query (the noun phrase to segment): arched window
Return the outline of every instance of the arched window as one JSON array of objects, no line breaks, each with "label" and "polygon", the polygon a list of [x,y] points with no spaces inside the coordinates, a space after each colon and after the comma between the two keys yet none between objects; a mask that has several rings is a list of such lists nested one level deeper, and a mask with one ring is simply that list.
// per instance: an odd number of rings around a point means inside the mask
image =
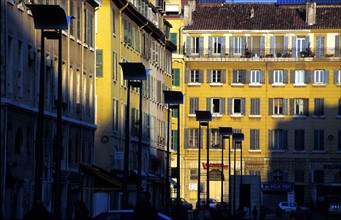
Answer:
[{"label": "arched window", "polygon": [[18,128],[17,133],[16,131],[15,142],[15,154],[20,154],[22,150],[23,141],[23,137],[21,128]]}]

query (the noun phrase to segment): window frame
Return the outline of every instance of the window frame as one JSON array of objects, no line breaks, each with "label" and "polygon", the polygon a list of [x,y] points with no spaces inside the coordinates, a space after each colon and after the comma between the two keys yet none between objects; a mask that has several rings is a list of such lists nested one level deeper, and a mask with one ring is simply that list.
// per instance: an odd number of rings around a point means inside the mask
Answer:
[{"label": "window frame", "polygon": [[295,70],[295,83],[293,84],[301,85],[305,84],[305,70]]},{"label": "window frame", "polygon": [[210,74],[211,74],[211,83],[221,83],[222,81],[222,79],[221,70],[212,70]]},{"label": "window frame", "polygon": [[190,82],[188,83],[200,83],[200,77],[199,70],[190,70]]},{"label": "window frame", "polygon": [[314,84],[324,84],[325,82],[325,71],[323,70],[314,70]]},{"label": "window frame", "polygon": [[314,132],[314,146],[313,151],[322,151],[326,150],[324,148],[324,132],[325,134],[324,130],[320,129],[315,129]]},{"label": "window frame", "polygon": [[283,84],[284,82],[284,71],[282,70],[274,70],[273,73],[273,84]]},{"label": "window frame", "polygon": [[191,55],[198,55],[200,51],[200,37],[191,37],[191,51],[190,49]]},{"label": "window frame", "polygon": [[261,82],[261,71],[259,70],[251,70],[250,73],[250,84],[260,84]]},{"label": "window frame", "polygon": [[243,37],[241,36],[235,36],[237,37],[232,37],[233,50],[233,54],[236,55],[242,55],[243,49]]},{"label": "window frame", "polygon": [[215,55],[221,54],[222,50],[222,37],[213,37],[212,35],[212,54]]}]

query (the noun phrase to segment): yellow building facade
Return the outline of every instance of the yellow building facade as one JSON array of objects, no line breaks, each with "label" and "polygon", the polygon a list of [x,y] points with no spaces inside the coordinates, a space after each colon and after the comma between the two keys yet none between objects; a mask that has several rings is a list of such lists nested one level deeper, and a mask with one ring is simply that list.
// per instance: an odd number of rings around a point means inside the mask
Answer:
[{"label": "yellow building facade", "polygon": [[[158,210],[164,210],[164,189],[166,161],[167,117],[167,107],[164,103],[163,90],[170,90],[172,81],[171,72],[171,54],[175,47],[168,39],[170,24],[163,19],[163,2],[115,0],[116,1],[103,1],[102,7],[97,11],[97,27],[96,31],[97,41],[96,49],[97,61],[96,87],[97,95],[97,110],[96,121],[97,127],[95,142],[95,164],[111,173],[119,182],[114,189],[106,188],[104,196],[110,209],[119,208],[124,208],[122,202],[122,188],[127,187],[129,204],[134,207],[136,200],[138,165],[139,121],[142,120],[142,151],[141,156],[142,190],[151,192],[152,202]],[[146,78],[143,82],[142,91],[133,87],[128,91],[128,85],[123,77],[123,73],[120,63],[142,63],[146,71]],[[129,105],[129,141],[128,174],[124,174],[124,156],[126,145],[126,110]],[[103,201],[103,195],[99,189],[96,193],[98,202]],[[128,175],[128,185],[124,185],[124,175]],[[130,102],[127,104],[127,91],[130,92]],[[140,97],[142,92],[142,108],[140,110]],[[142,118],[138,117],[141,110]]]},{"label": "yellow building facade", "polygon": [[[263,205],[273,209],[280,201],[294,201],[303,206],[320,206],[332,198],[340,197],[341,153],[341,139],[340,102],[341,98],[340,75],[340,24],[337,18],[341,5],[326,6],[313,3],[295,6],[268,4],[236,4],[232,3],[220,4],[194,4],[191,0],[181,6],[179,1],[166,1],[167,20],[172,24],[171,38],[178,46],[178,52],[173,54],[173,89],[182,91],[185,95],[184,105],[181,111],[181,183],[181,196],[193,204],[197,201],[198,153],[199,126],[195,116],[195,110],[203,110],[212,112],[212,120],[209,124],[210,132],[210,157],[208,162],[206,157],[206,128],[202,127],[201,138],[201,177],[200,181],[202,186],[201,198],[206,198],[207,194],[206,162],[210,163],[210,198],[221,201],[221,142],[218,127],[232,127],[235,133],[243,133],[245,138],[241,145],[235,145],[231,139],[231,151],[226,140],[223,161],[224,167],[229,164],[228,155],[231,155],[231,175],[260,176],[261,183],[244,183],[243,189],[246,193],[240,198],[238,184],[236,203],[247,207]],[[229,202],[228,189],[233,177],[229,182],[228,169],[223,169],[224,180],[223,201]],[[249,191],[253,184],[259,184],[257,195]],[[234,153],[236,153],[236,165],[234,168]],[[179,8],[178,14],[174,11]]]}]

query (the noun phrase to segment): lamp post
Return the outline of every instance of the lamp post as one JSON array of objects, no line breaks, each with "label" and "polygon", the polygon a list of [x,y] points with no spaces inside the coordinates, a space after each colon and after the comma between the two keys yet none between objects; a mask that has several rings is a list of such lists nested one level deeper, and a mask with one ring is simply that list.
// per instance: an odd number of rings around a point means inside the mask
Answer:
[{"label": "lamp post", "polygon": [[130,115],[130,87],[135,87],[139,88],[139,130],[138,153],[138,177],[136,193],[136,202],[138,201],[141,190],[142,162],[142,102],[142,84],[143,80],[146,80],[147,76],[147,72],[144,65],[141,63],[132,63],[124,62],[120,63],[123,73],[123,79],[126,80],[128,85],[127,90],[127,105],[126,112],[125,135],[125,139],[124,162],[124,174],[123,197],[123,207],[128,209],[128,191],[127,187],[128,183],[129,159],[129,141],[130,131],[129,127]]},{"label": "lamp post", "polygon": [[164,101],[168,106],[168,114],[167,141],[166,172],[166,197],[165,195],[166,203],[166,212],[168,215],[169,202],[170,198],[169,169],[170,171],[170,145],[169,147],[170,139],[170,109],[178,109],[178,119],[177,128],[178,132],[177,141],[177,186],[176,184],[177,190],[177,198],[176,202],[178,208],[180,204],[180,104],[183,104],[183,96],[182,92],[178,91],[170,91],[164,90]]},{"label": "lamp post", "polygon": [[[219,127],[219,132],[222,137],[222,145],[221,162],[221,198],[221,203],[223,203],[223,187],[224,173],[223,175],[224,167],[224,152],[224,145],[225,139],[228,139],[230,143],[230,137],[233,133],[233,131],[232,127]],[[229,171],[229,181],[230,179],[230,144],[229,145],[229,163],[228,167]],[[230,197],[230,190],[229,191],[229,199]],[[229,200],[229,205],[230,203],[230,198]],[[230,185],[229,184],[229,189],[230,189]]]},{"label": "lamp post", "polygon": [[197,194],[198,200],[198,209],[200,209],[200,169],[201,163],[200,165],[201,157],[201,126],[206,126],[207,128],[207,193],[206,204],[209,205],[209,123],[212,119],[212,115],[210,111],[195,111],[196,117],[196,121],[200,122],[199,123],[199,133],[198,137],[199,137],[198,157],[198,190]]},{"label": "lamp post", "polygon": [[54,190],[54,212],[57,218],[60,216],[61,197],[60,190],[61,164],[62,131],[62,30],[68,30],[68,19],[63,8],[58,5],[33,5],[26,5],[31,11],[33,16],[35,29],[41,29],[41,55],[39,89],[39,97],[38,120],[36,143],[36,150],[35,154],[36,158],[35,175],[35,182],[34,199],[36,200],[41,198],[42,194],[42,188],[41,183],[43,163],[43,144],[42,146],[44,129],[44,106],[45,90],[44,85],[45,77],[45,38],[54,40],[58,40],[58,80],[57,84],[58,89],[57,100],[57,140],[55,152],[55,167]]},{"label": "lamp post", "polygon": [[[233,198],[234,196],[233,203],[233,211],[234,217],[236,214],[236,144],[241,144],[244,139],[244,134],[242,133],[233,133],[232,138],[233,138],[234,146],[234,187]],[[241,186],[240,184],[239,191],[241,190]],[[241,182],[242,180],[242,174],[241,176]],[[242,163],[242,161],[239,162]],[[242,158],[242,153],[241,156]],[[240,204],[241,206],[241,201]],[[241,193],[240,194],[241,196]]]}]

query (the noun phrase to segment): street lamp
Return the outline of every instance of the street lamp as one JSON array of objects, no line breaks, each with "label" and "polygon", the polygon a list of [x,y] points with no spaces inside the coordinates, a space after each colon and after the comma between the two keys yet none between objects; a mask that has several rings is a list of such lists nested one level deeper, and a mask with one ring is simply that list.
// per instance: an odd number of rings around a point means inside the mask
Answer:
[{"label": "street lamp", "polygon": [[[224,149],[224,145],[225,139],[228,139],[229,141],[229,163],[228,167],[229,175],[229,181],[230,179],[230,137],[233,133],[233,131],[232,127],[219,127],[219,132],[222,137],[222,145],[221,162],[221,203],[223,203],[223,187],[224,173],[223,175],[224,167],[224,162],[223,164],[224,158],[224,153],[223,155]],[[229,205],[230,203],[230,184],[229,186]]]},{"label": "street lamp", "polygon": [[60,212],[61,195],[60,192],[61,166],[62,129],[62,30],[68,30],[68,19],[63,8],[58,5],[33,5],[26,5],[31,11],[33,16],[35,29],[41,29],[41,57],[40,70],[39,93],[38,123],[36,141],[36,150],[35,154],[36,158],[35,177],[35,182],[34,199],[36,200],[41,198],[42,194],[42,188],[41,184],[43,161],[43,145],[42,147],[44,128],[44,99],[45,90],[44,85],[45,77],[45,37],[48,39],[58,40],[58,78],[57,117],[57,145],[55,151],[55,176],[54,187],[55,185],[54,194],[54,212],[59,218]]},{"label": "street lamp", "polygon": [[166,203],[166,213],[168,213],[168,211],[170,196],[169,172],[170,166],[170,148],[169,144],[170,142],[170,109],[178,109],[178,119],[177,128],[178,132],[177,141],[177,186],[176,184],[177,190],[177,207],[179,207],[180,203],[180,104],[183,104],[183,96],[182,92],[178,91],[170,91],[164,90],[164,101],[168,106],[168,114],[167,141],[167,145],[166,178],[166,197],[165,195]]},{"label": "street lamp", "polygon": [[198,138],[199,136],[198,156],[198,184],[197,189],[198,205],[198,209],[200,209],[200,169],[201,163],[200,165],[201,159],[201,126],[206,126],[207,128],[207,193],[206,204],[209,205],[209,123],[212,119],[212,115],[210,111],[195,111],[196,117],[196,121],[200,122],[199,123],[199,133]]},{"label": "street lamp", "polygon": [[127,91],[127,103],[126,114],[125,135],[125,139],[124,162],[124,174],[123,197],[123,204],[124,208],[128,208],[128,192],[127,188],[128,182],[128,178],[129,144],[129,135],[130,128],[129,130],[130,110],[130,87],[138,87],[139,89],[139,130],[138,153],[138,176],[136,196],[136,203],[139,199],[139,195],[141,192],[142,160],[142,102],[142,84],[143,80],[146,80],[147,76],[147,71],[142,63],[137,62],[137,63],[122,62],[118,64],[120,64],[123,72],[123,79],[127,81],[128,86]]},{"label": "street lamp", "polygon": [[[233,198],[234,196],[233,203],[233,211],[234,217],[236,214],[236,144],[240,144],[241,148],[241,158],[242,159],[242,141],[244,140],[244,134],[242,133],[233,133],[232,138],[233,138],[234,146],[234,187]],[[242,165],[241,165],[241,182],[242,180]],[[239,192],[241,189],[241,187],[239,187]],[[242,161],[241,159],[240,161],[241,164],[242,164]],[[241,206],[241,201],[240,204]],[[241,196],[241,193],[240,194]]]}]

